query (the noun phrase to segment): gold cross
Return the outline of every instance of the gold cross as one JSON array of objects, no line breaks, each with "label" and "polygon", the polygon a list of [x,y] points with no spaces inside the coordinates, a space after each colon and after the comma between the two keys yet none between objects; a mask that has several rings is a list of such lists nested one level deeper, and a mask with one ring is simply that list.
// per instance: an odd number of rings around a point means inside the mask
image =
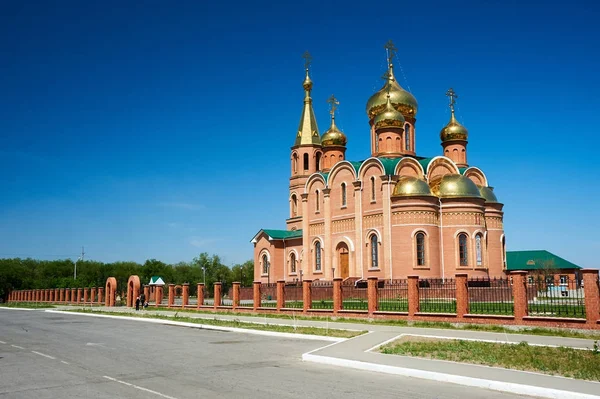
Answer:
[{"label": "gold cross", "polygon": [[447,95],[450,99],[450,101],[449,105],[452,112],[454,112],[454,105],[456,101],[455,101],[458,97],[458,95],[454,92],[453,88],[450,88],[446,93],[446,97]]},{"label": "gold cross", "polygon": [[309,52],[308,51],[304,51],[306,52],[302,56],[305,60],[305,69],[309,70],[308,69],[311,63],[312,59],[312,58]]},{"label": "gold cross", "polygon": [[330,105],[331,111],[330,109],[330,113],[333,117],[336,109],[339,104],[339,101],[335,98],[333,94],[332,94],[327,101]]},{"label": "gold cross", "polygon": [[391,39],[385,44],[384,48],[387,50],[388,58],[388,65],[391,64],[392,64],[393,57],[394,57],[397,51],[397,49]]}]

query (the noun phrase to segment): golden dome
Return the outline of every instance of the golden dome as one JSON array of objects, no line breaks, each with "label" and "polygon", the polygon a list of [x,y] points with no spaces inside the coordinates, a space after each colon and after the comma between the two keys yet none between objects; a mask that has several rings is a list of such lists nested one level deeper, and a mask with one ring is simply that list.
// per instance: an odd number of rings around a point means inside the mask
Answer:
[{"label": "golden dome", "polygon": [[454,110],[452,110],[451,114],[451,118],[448,124],[441,130],[440,135],[442,142],[458,140],[463,141],[467,141],[468,137],[468,132],[466,128],[457,121],[455,117]]},{"label": "golden dome", "polygon": [[306,75],[305,79],[303,83],[303,88],[307,91],[311,91],[312,89],[313,83],[309,76],[309,72],[307,67],[306,71]]},{"label": "golden dome", "polygon": [[374,125],[376,130],[383,128],[404,128],[405,119],[403,115],[393,107],[390,99],[391,97],[388,93],[387,99],[386,108],[380,113],[375,116],[373,120]]},{"label": "golden dome", "polygon": [[442,177],[442,178],[431,185],[431,189],[434,195],[443,198],[461,198],[466,197],[477,198],[481,198],[482,196],[476,184],[470,179],[462,175],[456,174],[450,174]]},{"label": "golden dome", "polygon": [[335,120],[332,115],[331,125],[329,129],[322,135],[321,139],[321,143],[323,147],[334,146],[346,146],[347,142],[347,138],[344,133],[339,130],[335,124]]},{"label": "golden dome", "polygon": [[386,108],[388,91],[390,96],[390,100],[393,107],[405,116],[410,116],[414,117],[417,113],[418,107],[417,101],[414,96],[399,85],[393,75],[393,65],[390,63],[388,73],[387,80],[383,87],[369,98],[366,109],[369,119],[371,119],[375,116],[380,113]]},{"label": "golden dome", "polygon": [[431,196],[432,194],[430,189],[428,185],[425,181],[415,177],[407,176],[402,176],[398,181],[395,186],[392,196]]},{"label": "golden dome", "polygon": [[498,200],[496,196],[491,187],[482,186],[478,186],[481,195],[486,201],[487,202],[492,203],[496,203],[499,201]]}]

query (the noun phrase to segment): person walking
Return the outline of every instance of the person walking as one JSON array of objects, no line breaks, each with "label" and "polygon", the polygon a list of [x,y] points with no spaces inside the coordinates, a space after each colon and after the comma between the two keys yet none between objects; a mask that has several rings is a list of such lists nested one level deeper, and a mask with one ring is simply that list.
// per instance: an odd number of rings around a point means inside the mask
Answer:
[{"label": "person walking", "polygon": [[142,305],[142,310],[144,309],[146,300],[145,295],[144,293],[140,293],[142,294],[139,296],[141,307]]},{"label": "person walking", "polygon": [[136,304],[135,302],[136,310],[137,311],[139,311],[140,303],[140,297],[139,295],[136,299]]}]

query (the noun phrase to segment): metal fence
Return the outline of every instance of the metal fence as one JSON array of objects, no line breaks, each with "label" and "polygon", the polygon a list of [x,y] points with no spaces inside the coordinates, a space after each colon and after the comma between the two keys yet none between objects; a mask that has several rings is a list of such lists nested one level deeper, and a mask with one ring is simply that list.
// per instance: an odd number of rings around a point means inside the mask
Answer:
[{"label": "metal fence", "polygon": [[347,280],[342,282],[341,286],[342,292],[342,309],[346,310],[367,311],[368,309],[368,294],[366,281],[363,280],[364,284],[356,284],[359,283],[351,280]]},{"label": "metal fence", "polygon": [[509,279],[503,278],[492,279],[486,278],[472,278],[467,281],[468,287],[469,313],[474,314],[499,315],[514,315],[514,308],[512,286]]},{"label": "metal fence", "polygon": [[383,287],[378,288],[378,311],[399,312],[408,312],[408,281],[405,279],[400,279],[398,280],[386,280],[383,285]]},{"label": "metal fence", "polygon": [[536,277],[528,279],[527,288],[527,301],[528,315],[533,316],[562,317],[586,318],[584,294],[584,290],[579,281],[565,277],[561,277],[556,281],[553,276],[548,278]]},{"label": "metal fence", "polygon": [[456,287],[454,279],[425,279],[419,281],[419,296],[420,300],[419,309],[420,312],[435,313],[456,313]]},{"label": "metal fence", "polygon": [[285,291],[285,301],[284,308],[298,308],[303,309],[303,292],[302,283],[297,283],[299,284],[286,285],[284,289]]},{"label": "metal fence", "polygon": [[240,295],[239,306],[242,307],[253,307],[254,305],[253,295],[254,295],[253,291],[253,287],[240,287]]},{"label": "metal fence", "polygon": [[324,281],[318,280],[311,283],[312,309],[333,309],[333,281]]},{"label": "metal fence", "polygon": [[269,283],[265,284],[261,284],[261,299],[260,306],[265,307],[276,308],[277,304],[277,283]]}]

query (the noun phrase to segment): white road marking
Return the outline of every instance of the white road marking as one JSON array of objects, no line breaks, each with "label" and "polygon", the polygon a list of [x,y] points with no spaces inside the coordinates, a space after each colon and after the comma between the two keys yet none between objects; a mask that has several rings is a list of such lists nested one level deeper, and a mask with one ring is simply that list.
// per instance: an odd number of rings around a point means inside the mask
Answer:
[{"label": "white road marking", "polygon": [[31,351],[32,353],[48,358],[55,360],[56,360],[56,358],[52,356],[45,354],[35,351]]},{"label": "white road marking", "polygon": [[61,360],[61,363],[69,365],[70,363],[67,362],[63,360]]},{"label": "white road marking", "polygon": [[109,380],[123,384],[137,389],[157,395],[164,398],[171,399],[178,399],[171,396],[165,395],[161,393],[142,387],[129,383],[107,376],[102,376],[105,378]]},{"label": "white road marking", "polygon": [[6,344],[6,342],[2,341],[0,341],[0,344]]},{"label": "white road marking", "polygon": [[17,345],[11,345],[12,347],[20,349],[26,349],[22,347]]}]

